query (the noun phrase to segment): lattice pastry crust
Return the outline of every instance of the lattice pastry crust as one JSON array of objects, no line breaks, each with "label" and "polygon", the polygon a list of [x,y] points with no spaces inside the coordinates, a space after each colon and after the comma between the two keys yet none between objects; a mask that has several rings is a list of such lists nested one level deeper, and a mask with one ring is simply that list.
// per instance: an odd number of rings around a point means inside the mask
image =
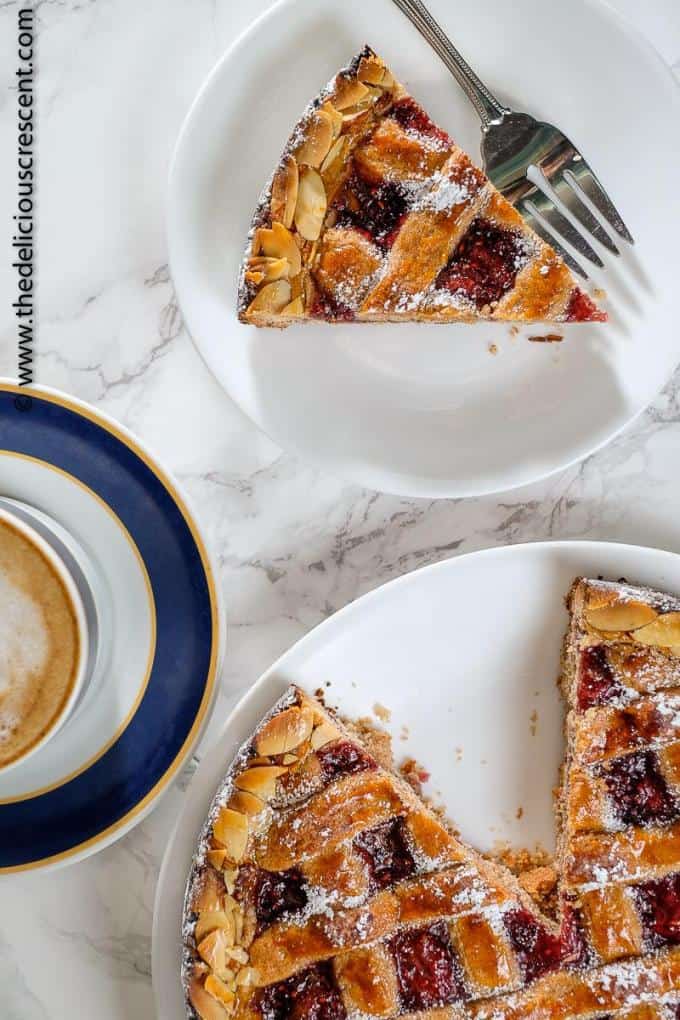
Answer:
[{"label": "lattice pastry crust", "polygon": [[254,216],[240,276],[238,302],[240,320],[254,325],[285,327],[295,321],[362,322],[408,321],[445,322],[487,319],[516,322],[601,320],[607,318],[577,286],[571,273],[552,248],[527,227],[523,219],[444,131],[437,127],[368,46],[311,102],[288,142],[271,182],[265,188]]},{"label": "lattice pastry crust", "polygon": [[463,845],[400,777],[380,765],[361,739],[315,699],[292,687],[243,747],[214,803],[188,885],[185,912],[183,971],[189,1016],[210,1020],[339,1020],[372,1017],[476,1018],[480,1020],[559,1020],[614,1017],[630,1020],[677,1020],[680,1016],[680,820],[674,785],[675,694],[680,658],[680,603],[668,597],[622,585],[577,581],[570,595],[572,620],[564,655],[563,689],[568,706],[567,747],[560,812],[561,925],[542,917],[509,873]]}]

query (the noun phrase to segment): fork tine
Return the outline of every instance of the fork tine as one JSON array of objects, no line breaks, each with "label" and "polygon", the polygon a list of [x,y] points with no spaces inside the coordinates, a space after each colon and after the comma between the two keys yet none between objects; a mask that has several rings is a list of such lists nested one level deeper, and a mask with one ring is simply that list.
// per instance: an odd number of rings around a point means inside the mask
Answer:
[{"label": "fork tine", "polygon": [[544,175],[546,181],[554,190],[558,198],[571,214],[583,227],[614,255],[620,255],[619,250],[609,235],[580,197],[576,188],[563,172],[558,171],[551,179]]},{"label": "fork tine", "polygon": [[556,231],[577,250],[580,254],[599,267],[603,269],[604,263],[585,238],[557,208],[549,197],[537,190],[527,202],[532,206],[532,212],[542,217],[552,229]]},{"label": "fork tine", "polygon": [[579,154],[575,154],[570,163],[564,167],[565,176],[576,184],[593,203],[601,214],[618,234],[631,244],[635,242],[619,213],[599,180],[585,159]]},{"label": "fork tine", "polygon": [[541,222],[536,218],[530,208],[527,200],[522,200],[517,205],[517,209],[523,217],[525,221],[532,230],[557,252],[572,271],[586,281],[590,278],[584,268],[566,251],[555,237],[545,229]]}]

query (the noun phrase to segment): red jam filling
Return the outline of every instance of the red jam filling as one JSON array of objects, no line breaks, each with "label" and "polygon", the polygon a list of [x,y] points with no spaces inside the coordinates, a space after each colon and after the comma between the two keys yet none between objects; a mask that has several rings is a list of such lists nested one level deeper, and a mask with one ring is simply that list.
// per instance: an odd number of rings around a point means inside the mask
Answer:
[{"label": "red jam filling", "polygon": [[407,1011],[418,1011],[464,1000],[465,993],[460,965],[454,953],[446,925],[441,923],[429,928],[401,932],[392,939],[391,948],[395,962],[399,987],[403,1005]]},{"label": "red jam filling", "polygon": [[646,883],[637,887],[636,894],[644,931],[647,938],[654,948],[670,943],[680,943],[680,875],[672,875],[663,879]]},{"label": "red jam filling", "polygon": [[350,322],[356,320],[356,315],[355,311],[347,306],[340,303],[328,295],[319,294],[311,306],[309,311],[310,317],[331,322],[345,321]]},{"label": "red jam filling", "polygon": [[603,773],[616,815],[623,824],[637,826],[668,824],[678,816],[678,811],[664,778],[659,769],[656,755],[651,750],[632,754],[616,759],[609,763]]},{"label": "red jam filling", "polygon": [[600,310],[589,296],[578,287],[575,287],[571,295],[566,314],[566,322],[583,322],[592,321],[605,322],[609,319],[605,311]]},{"label": "red jam filling", "polygon": [[561,944],[561,965],[571,969],[581,969],[591,963],[590,956],[580,912],[567,902],[562,908],[562,920],[560,929],[559,940]]},{"label": "red jam filling", "polygon": [[527,911],[520,909],[507,912],[504,917],[505,926],[511,941],[523,968],[526,982],[534,981],[542,975],[559,967],[563,957],[563,946],[560,938],[554,936]]},{"label": "red jam filling", "polygon": [[346,1013],[339,990],[338,990],[330,963],[322,963],[297,974],[285,981],[268,987],[261,992],[257,1001],[257,1007],[264,1020],[345,1020]]},{"label": "red jam filling", "polygon": [[605,645],[587,647],[582,651],[580,659],[579,681],[577,698],[579,711],[583,712],[592,707],[608,704],[615,700],[623,693],[620,685],[616,680],[608,660]]},{"label": "red jam filling", "polygon": [[415,863],[408,846],[403,818],[398,818],[384,823],[360,834],[354,841],[354,847],[368,865],[372,889],[383,889],[412,875],[415,870]]},{"label": "red jam filling", "polygon": [[411,131],[427,137],[436,139],[447,147],[451,147],[453,143],[449,135],[437,126],[420,106],[412,98],[408,97],[397,102],[390,111],[389,116],[396,121],[405,131]]},{"label": "red jam filling", "polygon": [[439,288],[463,295],[480,308],[498,301],[513,287],[524,258],[522,240],[516,233],[499,227],[481,217],[474,221],[460,242],[448,264],[441,272],[435,285]]},{"label": "red jam filling", "polygon": [[307,902],[305,880],[297,867],[283,872],[271,872],[263,870],[258,873],[255,890],[255,908],[259,931],[272,924],[283,916],[303,909]]},{"label": "red jam filling", "polygon": [[325,780],[329,781],[340,775],[353,774],[374,769],[378,766],[373,758],[350,741],[338,740],[330,743],[319,749],[316,753],[321,766],[322,775]]},{"label": "red jam filling", "polygon": [[389,181],[371,183],[355,172],[349,179],[340,198],[336,204],[338,226],[352,227],[361,231],[371,240],[381,247],[388,248],[392,246],[407,210],[406,198],[397,184]]}]

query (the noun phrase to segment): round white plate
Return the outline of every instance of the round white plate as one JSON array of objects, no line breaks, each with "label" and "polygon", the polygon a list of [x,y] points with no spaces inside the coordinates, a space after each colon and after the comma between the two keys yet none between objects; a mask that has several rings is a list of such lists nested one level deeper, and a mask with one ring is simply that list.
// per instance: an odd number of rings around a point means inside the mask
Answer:
[{"label": "round white plate", "polygon": [[280,445],[338,475],[378,490],[427,497],[474,495],[507,489],[542,477],[584,457],[608,441],[650,403],[680,361],[676,305],[680,260],[676,234],[680,213],[677,167],[680,160],[680,91],[656,52],[609,8],[594,0],[515,0],[511,12],[505,0],[430,0],[429,6],[488,84],[509,104],[560,125],[576,142],[603,179],[638,243],[618,260],[604,253],[606,272],[593,271],[593,281],[607,291],[611,323],[568,327],[562,345],[527,343],[536,326],[513,338],[505,325],[295,326],[282,333],[239,325],[235,312],[237,274],[253,210],[291,130],[312,95],[367,42],[379,51],[426,109],[477,159],[479,155],[479,122],[459,86],[390,0],[282,0],[250,28],[221,59],[199,94],[182,129],[170,175],[168,226],[172,275],[187,326],[210,369],[239,406]]},{"label": "round white plate", "polygon": [[553,791],[563,753],[562,708],[556,685],[562,639],[568,621],[563,599],[576,575],[617,577],[680,593],[680,557],[669,552],[624,545],[587,542],[557,542],[492,549],[445,561],[393,581],[354,603],[311,632],[264,674],[231,714],[221,738],[198,768],[164,860],[156,895],[153,934],[153,979],[158,1016],[166,1020],[183,1020],[185,1014],[179,977],[181,916],[185,885],[199,834],[215,792],[235,752],[289,683],[294,682],[311,692],[326,684],[327,701],[352,717],[368,716],[377,702],[392,711],[389,728],[398,758],[412,755],[432,773],[427,792],[439,798],[467,841],[486,851],[499,839],[519,846],[554,845]]},{"label": "round white plate", "polygon": [[100,634],[100,650],[88,688],[74,712],[58,733],[26,762],[0,776],[0,874],[55,866],[82,859],[116,840],[146,815],[190,756],[206,722],[216,694],[217,677],[224,648],[224,613],[215,570],[196,519],[173,479],[129,432],[92,407],[45,387],[22,388],[0,378],[0,497],[12,499],[53,521],[68,549],[86,557]]}]

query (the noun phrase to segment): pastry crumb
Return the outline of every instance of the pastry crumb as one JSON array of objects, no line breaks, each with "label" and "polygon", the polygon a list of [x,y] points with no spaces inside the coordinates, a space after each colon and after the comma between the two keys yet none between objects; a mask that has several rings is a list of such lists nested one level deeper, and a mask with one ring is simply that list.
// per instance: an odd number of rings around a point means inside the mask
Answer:
[{"label": "pastry crumb", "polygon": [[517,808],[516,815],[516,819],[520,821],[524,814],[524,808],[521,806]]},{"label": "pastry crumb", "polygon": [[399,736],[400,740],[407,741],[410,735],[410,732],[408,726],[402,725]]},{"label": "pastry crumb", "polygon": [[538,343],[559,343],[564,340],[564,336],[560,334],[551,333],[544,335],[533,335],[528,337],[529,342]]},{"label": "pastry crumb", "polygon": [[430,773],[413,758],[408,758],[399,766],[399,771],[406,781],[420,797],[422,794],[422,785],[430,780]]},{"label": "pastry crumb", "polygon": [[488,346],[488,350],[490,354],[494,355],[494,356],[498,354],[498,348],[497,344],[491,342]]},{"label": "pastry crumb", "polygon": [[497,843],[489,856],[503,866],[516,876],[521,886],[543,912],[555,919],[558,915],[558,876],[553,855],[538,845],[532,850],[524,848],[519,849],[504,843]]},{"label": "pastry crumb", "polygon": [[593,297],[598,301],[605,301],[608,297],[607,293],[604,289],[600,288],[595,288],[593,291]]},{"label": "pastry crumb", "polygon": [[530,731],[533,738],[537,735],[538,725],[538,713],[536,709],[534,709],[531,714],[530,719]]},{"label": "pastry crumb", "polygon": [[514,338],[518,336],[520,331],[518,326],[513,324],[510,328],[509,332],[510,336]]},{"label": "pastry crumb", "polygon": [[375,716],[382,722],[386,723],[390,721],[391,717],[391,711],[383,705],[377,702],[373,706],[372,710]]},{"label": "pastry crumb", "polygon": [[461,747],[456,747],[455,749],[456,761],[459,762],[463,760],[463,748]]}]

